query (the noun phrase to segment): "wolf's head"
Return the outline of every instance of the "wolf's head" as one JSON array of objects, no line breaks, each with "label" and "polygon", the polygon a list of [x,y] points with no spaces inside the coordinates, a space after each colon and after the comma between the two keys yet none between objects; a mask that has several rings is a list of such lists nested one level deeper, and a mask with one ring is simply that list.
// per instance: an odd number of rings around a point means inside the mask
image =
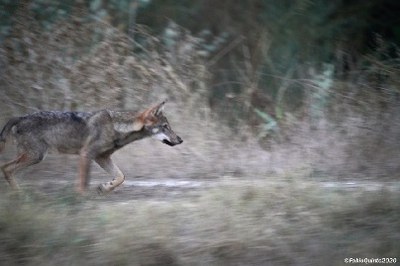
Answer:
[{"label": "wolf's head", "polygon": [[183,141],[171,128],[167,119],[163,114],[162,110],[166,102],[164,101],[144,111],[135,119],[134,126],[135,131],[145,130],[147,134],[151,136],[156,139],[157,139],[166,144],[172,146],[182,143]]}]

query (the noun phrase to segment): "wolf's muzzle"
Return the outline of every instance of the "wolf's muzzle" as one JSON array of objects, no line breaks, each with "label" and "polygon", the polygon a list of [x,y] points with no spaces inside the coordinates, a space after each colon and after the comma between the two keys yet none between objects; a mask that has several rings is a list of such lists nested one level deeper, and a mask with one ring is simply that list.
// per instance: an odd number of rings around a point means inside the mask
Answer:
[{"label": "wolf's muzzle", "polygon": [[164,143],[170,146],[174,146],[182,143],[183,141],[178,135],[177,137],[177,141],[175,142],[171,142],[165,139],[162,141]]}]

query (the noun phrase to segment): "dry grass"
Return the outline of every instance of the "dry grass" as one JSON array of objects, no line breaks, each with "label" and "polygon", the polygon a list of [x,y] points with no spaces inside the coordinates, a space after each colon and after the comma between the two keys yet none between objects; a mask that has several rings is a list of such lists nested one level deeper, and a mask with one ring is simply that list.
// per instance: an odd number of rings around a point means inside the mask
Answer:
[{"label": "dry grass", "polygon": [[[252,80],[250,73],[241,71],[244,66],[249,65],[245,57],[232,63],[237,72],[239,91],[234,94],[229,87],[221,99],[213,99],[214,90],[219,90],[213,79],[218,79],[219,72],[207,66],[207,60],[197,55],[202,41],[180,27],[175,49],[162,46],[162,36],[152,36],[138,25],[136,35],[142,42],[137,43],[122,32],[103,21],[93,20],[82,23],[82,14],[75,14],[68,18],[59,21],[49,29],[44,30],[27,7],[22,6],[15,16],[15,26],[0,47],[0,65],[4,66],[0,72],[0,101],[2,108],[0,119],[3,123],[11,117],[28,113],[37,110],[95,110],[104,108],[123,109],[139,109],[166,98],[170,100],[166,108],[166,112],[174,129],[185,140],[184,145],[171,149],[146,141],[135,144],[114,155],[129,176],[176,177],[213,177],[223,174],[243,175],[280,174],[290,171],[302,171],[309,175],[333,177],[371,177],[384,176],[391,179],[397,178],[400,147],[397,140],[399,129],[397,101],[391,96],[371,93],[369,82],[359,89],[359,84],[353,81],[331,80],[332,87],[329,96],[330,106],[320,110],[321,116],[315,125],[311,126],[309,110],[304,114],[284,112],[283,107],[269,101],[267,95],[259,95],[261,88],[256,88],[262,80]],[[256,137],[263,133],[264,122],[252,111],[255,107],[264,112],[274,109],[281,109],[279,124],[281,130],[276,138],[261,139]],[[318,94],[318,88],[315,84],[319,76],[316,69],[314,74],[304,74],[302,86],[306,95]],[[370,73],[380,73],[378,61],[370,70],[357,72],[360,80],[368,80]],[[390,82],[395,82],[398,75],[394,72],[384,85],[392,93]],[[296,79],[291,80],[289,76],[281,89],[286,90]],[[303,109],[312,109],[312,103],[304,103]],[[251,97],[259,98],[260,106],[252,102]],[[234,121],[235,127],[228,127],[227,121]]]},{"label": "dry grass", "polygon": [[[2,186],[0,192],[0,260],[4,265],[280,265],[342,265],[345,257],[395,257],[400,249],[399,189],[330,189],[322,187],[318,180],[355,176],[367,167],[374,169],[371,179],[379,179],[378,173],[389,168],[393,174],[398,168],[397,114],[396,101],[386,102],[387,109],[379,110],[380,102],[374,96],[352,95],[359,84],[343,85],[344,97],[335,100],[331,111],[327,109],[314,129],[307,120],[284,114],[282,138],[263,149],[256,137],[258,121],[251,120],[250,97],[257,82],[243,82],[242,95],[231,95],[213,110],[210,102],[211,78],[205,63],[195,56],[196,43],[190,34],[178,43],[179,53],[160,46],[160,40],[143,32],[142,48],[112,26],[96,22],[80,24],[79,20],[63,21],[48,31],[43,31],[28,13],[22,10],[16,17],[16,27],[0,49],[0,99],[2,107],[1,120],[38,109],[91,110],[103,108],[136,109],[169,97],[166,113],[174,129],[184,140],[183,144],[173,148],[148,140],[135,143],[116,153],[114,158],[128,177],[206,179],[215,184],[211,189],[203,188],[194,195],[162,199],[154,197],[157,191],[132,198],[130,190],[118,190],[109,197],[95,197],[81,198],[73,194],[72,181],[76,174],[76,161],[67,155],[61,163],[57,155],[49,155],[45,162],[26,171],[23,185],[32,184],[22,195],[14,195]],[[248,110],[232,130],[225,122],[241,116],[221,117],[235,112],[235,105]],[[352,104],[335,104],[351,97],[369,100],[356,111]],[[49,183],[58,177],[68,184]],[[12,157],[12,152],[2,155],[2,161]],[[37,183],[45,184],[45,189],[34,187]],[[93,168],[95,177],[100,173],[98,168]],[[225,109],[220,114],[212,112],[218,109]],[[272,175],[280,175],[278,183]],[[335,86],[340,86],[340,81],[334,81]],[[99,178],[110,178],[101,173]],[[341,92],[337,88],[335,98]]]},{"label": "dry grass", "polygon": [[91,198],[81,199],[60,190],[46,196],[29,191],[19,196],[3,192],[0,201],[0,259],[8,265],[83,265],[283,265],[342,265],[344,257],[395,257],[399,250],[399,220],[400,202],[398,190],[383,188],[379,190],[353,189],[328,189],[307,180],[272,182],[257,180],[243,182],[235,178],[226,178],[216,186],[201,193],[199,197],[190,197],[179,200],[171,198],[163,200],[139,199],[116,202],[109,198]]}]

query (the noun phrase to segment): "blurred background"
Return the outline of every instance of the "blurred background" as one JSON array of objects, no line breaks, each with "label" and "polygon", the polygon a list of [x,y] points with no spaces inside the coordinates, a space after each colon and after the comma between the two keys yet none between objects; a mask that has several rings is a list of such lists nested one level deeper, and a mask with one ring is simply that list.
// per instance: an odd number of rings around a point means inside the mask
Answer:
[{"label": "blurred background", "polygon": [[[315,0],[279,1],[265,0],[221,1],[157,0],[0,0],[0,120],[3,125],[9,118],[40,110],[88,111],[101,109],[138,110],[168,98],[165,112],[175,132],[184,139],[184,144],[171,148],[151,140],[135,142],[115,154],[114,159],[128,177],[126,185],[108,197],[91,197],[85,201],[73,194],[73,184],[76,180],[77,157],[49,154],[44,162],[29,169],[18,179],[26,191],[24,198],[10,196],[4,180],[0,192],[0,259],[9,265],[22,264],[127,265],[327,265],[342,265],[346,257],[394,257],[400,255],[399,198],[400,143],[400,53],[400,2],[395,0],[337,1]],[[92,186],[109,179],[97,166],[93,166]],[[2,163],[15,157],[15,148],[10,144],[1,156]]]}]

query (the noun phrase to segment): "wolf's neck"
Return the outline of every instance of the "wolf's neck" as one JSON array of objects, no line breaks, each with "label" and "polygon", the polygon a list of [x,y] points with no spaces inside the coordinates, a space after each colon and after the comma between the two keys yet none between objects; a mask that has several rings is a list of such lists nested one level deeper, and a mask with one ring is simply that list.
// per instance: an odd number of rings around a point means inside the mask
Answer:
[{"label": "wolf's neck", "polygon": [[127,111],[125,112],[113,111],[109,111],[109,113],[113,122],[114,128],[117,132],[124,133],[124,134],[133,132],[134,130],[134,124],[135,118],[138,116],[137,112],[131,112]]},{"label": "wolf's neck", "polygon": [[148,137],[148,133],[147,135],[142,129],[142,131],[138,131],[125,134],[121,136],[121,137],[114,140],[114,145],[116,149],[118,149],[134,141],[142,139]]},{"label": "wolf's neck", "polygon": [[137,118],[138,112],[132,111],[112,111],[110,110],[108,111],[111,117],[114,122],[133,122],[136,116]]}]

